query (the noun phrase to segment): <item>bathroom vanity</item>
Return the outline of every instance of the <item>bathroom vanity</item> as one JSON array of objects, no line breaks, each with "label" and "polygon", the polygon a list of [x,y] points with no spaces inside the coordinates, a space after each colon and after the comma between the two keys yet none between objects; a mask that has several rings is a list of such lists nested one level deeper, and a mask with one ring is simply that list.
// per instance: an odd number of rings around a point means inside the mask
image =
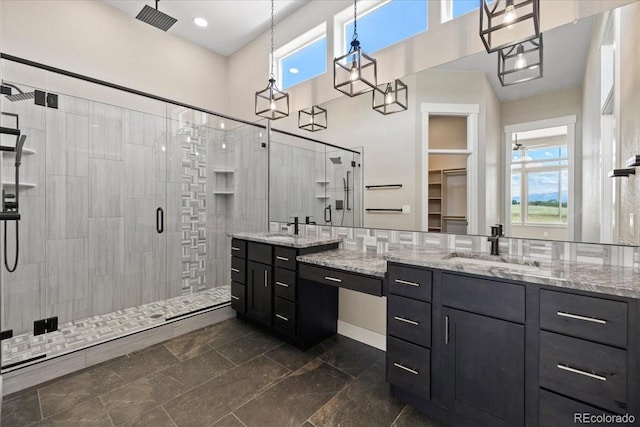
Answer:
[{"label": "bathroom vanity", "polygon": [[286,341],[302,349],[306,349],[335,334],[338,305],[338,293],[337,288],[314,283],[306,283],[301,287],[299,282],[300,272],[296,256],[337,248],[340,239],[329,239],[298,236],[279,233],[239,233],[234,235],[231,245],[231,305],[237,312],[237,316],[258,326]]},{"label": "bathroom vanity", "polygon": [[240,317],[258,325],[304,350],[336,333],[339,287],[387,298],[387,325],[386,374],[392,396],[452,425],[487,426],[564,426],[574,424],[574,414],[640,416],[640,282],[634,269],[560,262],[547,264],[504,257],[421,248],[392,251],[384,255],[338,249],[338,241],[296,236],[278,237],[276,233],[248,234],[235,236],[232,242],[232,305]]},{"label": "bathroom vanity", "polygon": [[484,268],[472,259],[452,261],[445,251],[406,250],[389,254],[387,309],[387,377],[393,395],[435,417],[455,425],[506,426],[565,426],[574,424],[574,414],[640,415],[639,360],[640,317],[634,273],[616,267],[565,265],[559,266],[526,266],[504,262],[504,266]]}]

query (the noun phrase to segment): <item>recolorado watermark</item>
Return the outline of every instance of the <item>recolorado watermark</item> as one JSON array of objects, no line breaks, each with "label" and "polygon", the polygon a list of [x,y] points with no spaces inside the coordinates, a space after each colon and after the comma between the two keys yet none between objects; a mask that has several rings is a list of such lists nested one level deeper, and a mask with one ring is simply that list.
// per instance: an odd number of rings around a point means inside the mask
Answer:
[{"label": "recolorado watermark", "polygon": [[630,424],[628,425],[634,424],[636,419],[634,415],[630,414],[618,415],[603,413],[599,413],[579,412],[574,414],[574,424],[608,424],[606,425],[614,424],[621,424],[619,425]]}]

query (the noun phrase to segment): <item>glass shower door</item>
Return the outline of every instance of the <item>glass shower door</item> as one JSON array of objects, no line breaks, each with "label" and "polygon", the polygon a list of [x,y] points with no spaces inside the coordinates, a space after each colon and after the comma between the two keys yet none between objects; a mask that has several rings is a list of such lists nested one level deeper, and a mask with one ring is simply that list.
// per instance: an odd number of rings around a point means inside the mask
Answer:
[{"label": "glass shower door", "polygon": [[[46,316],[45,304],[47,299],[46,280],[46,247],[42,235],[45,229],[45,186],[44,173],[47,127],[45,108],[34,104],[35,88],[24,84],[3,81],[12,85],[12,96],[0,96],[0,126],[19,129],[26,138],[22,152],[19,182],[19,211],[21,218],[17,230],[15,221],[0,222],[0,241],[4,241],[6,231],[6,245],[1,248],[3,260],[0,264],[1,297],[0,322],[3,333],[13,337],[2,339],[1,366],[4,371],[43,357],[47,354],[47,333],[34,336],[34,320],[41,326]],[[16,201],[9,194],[17,194],[15,173],[16,153],[3,151],[1,165],[2,188],[7,201]],[[2,147],[15,147],[17,140],[15,136],[2,135],[1,141]],[[20,241],[16,247],[16,231]]]}]

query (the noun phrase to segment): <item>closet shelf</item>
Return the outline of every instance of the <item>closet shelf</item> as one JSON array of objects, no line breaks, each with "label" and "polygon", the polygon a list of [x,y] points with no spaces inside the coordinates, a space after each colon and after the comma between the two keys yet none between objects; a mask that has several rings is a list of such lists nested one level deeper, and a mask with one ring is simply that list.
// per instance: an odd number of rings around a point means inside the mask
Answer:
[{"label": "closet shelf", "polygon": [[234,191],[214,191],[213,194],[216,195],[233,195],[234,193]]},{"label": "closet shelf", "polygon": [[232,174],[236,171],[228,169],[227,169],[214,169],[213,172],[219,174]]}]

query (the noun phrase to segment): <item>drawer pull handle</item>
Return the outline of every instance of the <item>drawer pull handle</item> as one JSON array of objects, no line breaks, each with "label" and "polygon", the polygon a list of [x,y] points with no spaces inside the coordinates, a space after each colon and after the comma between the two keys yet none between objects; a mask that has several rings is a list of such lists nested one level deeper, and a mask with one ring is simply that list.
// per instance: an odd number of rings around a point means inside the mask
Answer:
[{"label": "drawer pull handle", "polygon": [[415,375],[419,375],[419,372],[413,369],[407,367],[403,365],[398,363],[394,363],[394,366],[401,369],[411,373]]},{"label": "drawer pull handle", "polygon": [[232,251],[240,251],[240,248],[236,247],[232,247],[234,246],[231,247]]},{"label": "drawer pull handle", "polygon": [[288,318],[279,314],[276,314],[276,317],[280,319],[288,322],[289,320]]},{"label": "drawer pull handle", "polygon": [[268,287],[268,272],[266,269],[264,272],[264,286],[265,288]]},{"label": "drawer pull handle", "polygon": [[607,381],[606,377],[598,375],[588,372],[573,368],[570,367],[566,365],[558,364],[557,363],[557,368],[570,372],[581,375],[585,376],[602,381]]},{"label": "drawer pull handle", "polygon": [[290,286],[288,284],[276,281],[276,285],[277,285],[281,286],[287,288]]},{"label": "drawer pull handle", "polygon": [[403,280],[399,279],[395,279],[395,282],[401,284],[417,287],[421,286],[420,285],[419,283],[408,281]]},{"label": "drawer pull handle", "polygon": [[445,344],[449,344],[449,316],[445,316]]},{"label": "drawer pull handle", "polygon": [[239,273],[240,271],[240,270],[235,268],[231,268],[231,271],[234,272]]},{"label": "drawer pull handle", "polygon": [[327,280],[340,283],[343,281],[341,279],[327,276],[323,277]]},{"label": "drawer pull handle", "polygon": [[235,300],[239,300],[240,298],[234,295],[231,295],[231,298]]},{"label": "drawer pull handle", "polygon": [[586,321],[594,323],[602,324],[606,324],[608,322],[605,320],[583,316],[578,315],[565,312],[558,311],[557,314],[558,316],[565,317],[578,320]]},{"label": "drawer pull handle", "polygon": [[394,319],[399,321],[407,323],[413,325],[418,326],[419,324],[419,322],[418,322],[401,317],[397,316],[395,316]]},{"label": "drawer pull handle", "polygon": [[289,261],[289,258],[280,256],[276,256],[277,261],[278,260],[285,261]]}]

